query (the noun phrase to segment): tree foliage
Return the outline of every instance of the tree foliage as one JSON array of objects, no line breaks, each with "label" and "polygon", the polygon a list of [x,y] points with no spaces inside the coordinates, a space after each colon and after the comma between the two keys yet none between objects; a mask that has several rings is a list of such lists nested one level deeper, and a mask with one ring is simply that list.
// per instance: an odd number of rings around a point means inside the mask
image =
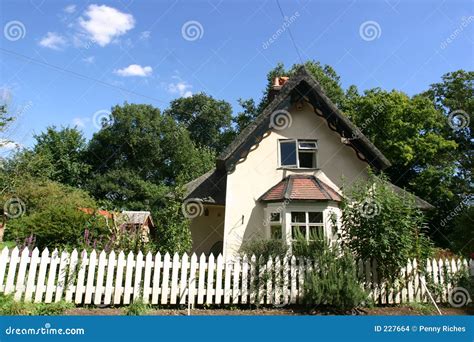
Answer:
[{"label": "tree foliage", "polygon": [[344,240],[357,257],[363,260],[376,260],[379,276],[386,279],[393,279],[397,277],[402,267],[406,265],[409,258],[418,257],[423,258],[430,254],[430,247],[421,231],[423,216],[415,206],[414,200],[409,193],[405,196],[397,194],[388,185],[383,176],[379,177],[371,174],[368,180],[360,180],[355,182],[350,186],[344,188],[344,196],[342,222],[342,228]]}]

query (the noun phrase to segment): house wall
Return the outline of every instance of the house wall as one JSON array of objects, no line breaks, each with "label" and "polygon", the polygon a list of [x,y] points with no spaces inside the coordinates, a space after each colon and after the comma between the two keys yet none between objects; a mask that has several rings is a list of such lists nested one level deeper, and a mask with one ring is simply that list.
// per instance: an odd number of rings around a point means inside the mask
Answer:
[{"label": "house wall", "polygon": [[192,219],[190,228],[192,236],[192,252],[200,255],[201,253],[208,254],[214,244],[219,241],[223,241],[224,223],[225,211],[224,207],[216,206],[205,206],[209,213],[209,216],[202,215]]},{"label": "house wall", "polygon": [[[243,241],[258,236],[265,237],[266,233],[264,229],[264,205],[256,201],[262,194],[289,174],[313,174],[335,189],[339,191],[344,182],[346,184],[357,178],[366,178],[368,164],[357,157],[355,151],[350,147],[342,143],[340,135],[329,129],[325,120],[315,114],[312,105],[306,104],[302,110],[291,109],[292,125],[282,130],[273,129],[258,145],[253,147],[246,159],[237,164],[235,170],[228,175],[226,198],[224,254],[228,256],[235,255],[239,250]],[[278,168],[278,140],[287,138],[308,139],[318,139],[318,170],[286,170]]]}]

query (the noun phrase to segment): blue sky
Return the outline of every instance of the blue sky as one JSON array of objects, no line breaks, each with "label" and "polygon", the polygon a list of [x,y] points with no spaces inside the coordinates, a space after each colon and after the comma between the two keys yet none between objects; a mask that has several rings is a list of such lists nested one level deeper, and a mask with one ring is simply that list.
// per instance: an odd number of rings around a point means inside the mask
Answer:
[{"label": "blue sky", "polygon": [[423,91],[432,83],[439,81],[442,74],[459,69],[473,70],[474,52],[474,1],[381,1],[333,1],[279,0],[286,19],[281,16],[276,0],[260,1],[141,1],[135,0],[99,1],[0,0],[0,23],[3,29],[0,39],[0,95],[16,113],[17,118],[1,139],[14,141],[22,146],[31,146],[33,133],[39,133],[49,125],[78,125],[88,138],[98,129],[95,122],[114,105],[125,102],[149,103],[163,109],[175,98],[201,92],[229,101],[238,112],[237,98],[259,98],[265,85],[267,72],[280,61],[288,66],[300,60],[290,38],[288,26],[303,59],[314,59],[334,67],[340,76],[344,88],[355,83],[361,90],[376,87],[401,90],[411,95]]}]

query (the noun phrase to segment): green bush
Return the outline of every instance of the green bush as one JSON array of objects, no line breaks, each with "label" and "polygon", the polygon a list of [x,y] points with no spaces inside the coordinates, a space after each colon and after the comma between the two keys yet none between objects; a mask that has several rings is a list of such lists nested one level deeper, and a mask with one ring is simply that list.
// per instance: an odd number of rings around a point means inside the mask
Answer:
[{"label": "green bush", "polygon": [[137,300],[135,301],[134,301],[129,305],[124,308],[125,314],[129,316],[137,316],[145,314],[149,311],[150,307],[147,303],[146,305],[142,300]]},{"label": "green bush", "polygon": [[350,249],[355,252],[357,258],[364,260],[377,260],[379,278],[393,281],[398,277],[401,268],[406,265],[410,258],[425,258],[431,255],[432,245],[430,241],[421,231],[423,224],[423,214],[417,209],[412,195],[396,193],[383,176],[378,177],[370,173],[368,180],[358,181],[345,188],[344,193],[342,224],[343,237]]},{"label": "green bush", "polygon": [[300,253],[302,250],[304,256],[310,258],[314,263],[314,269],[307,273],[304,285],[304,297],[306,304],[310,306],[317,305],[326,305],[332,308],[340,310],[349,310],[361,305],[366,302],[368,295],[362,288],[357,275],[356,261],[350,252],[346,249],[341,249],[337,246],[332,246],[328,243],[324,241],[308,244],[304,247],[305,241],[298,241],[300,246]]},{"label": "green bush", "polygon": [[58,301],[60,302],[50,303],[47,304],[45,303],[36,304],[35,307],[34,311],[34,315],[49,316],[56,315],[60,315],[64,314],[66,310],[71,309],[75,307],[74,304],[63,301]]},{"label": "green bush", "polygon": [[246,254],[249,258],[254,254],[257,258],[261,256],[266,260],[270,257],[274,257],[278,256],[281,258],[285,256],[288,251],[288,247],[283,240],[269,239],[251,239],[253,240],[248,240],[243,243],[239,251],[242,256]]},{"label": "green bush", "polygon": [[0,316],[10,316],[27,315],[31,315],[34,308],[32,303],[26,303],[14,300],[12,295],[6,295],[0,292]]}]

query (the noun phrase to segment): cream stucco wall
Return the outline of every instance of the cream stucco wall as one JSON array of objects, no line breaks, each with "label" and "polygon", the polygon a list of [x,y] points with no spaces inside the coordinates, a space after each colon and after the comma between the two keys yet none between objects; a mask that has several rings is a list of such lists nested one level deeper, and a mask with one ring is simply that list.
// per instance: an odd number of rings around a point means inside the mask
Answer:
[{"label": "cream stucco wall", "polygon": [[200,255],[201,253],[208,254],[215,243],[219,241],[223,241],[225,211],[224,207],[218,206],[205,206],[206,211],[208,211],[208,216],[204,214],[193,219],[192,219],[190,228],[192,237],[192,252]]},{"label": "cream stucco wall", "polygon": [[[288,175],[296,173],[313,174],[339,191],[343,184],[360,177],[367,178],[367,163],[359,159],[352,148],[341,143],[341,138],[339,134],[329,129],[325,120],[315,114],[312,105],[306,104],[302,110],[291,109],[292,125],[280,131],[275,129],[260,142],[258,146],[254,146],[246,158],[236,165],[235,171],[229,174],[227,180],[226,202],[224,236],[224,252],[225,256],[231,256],[238,252],[243,241],[255,236],[267,236],[264,227],[264,206],[257,201],[262,194]],[[278,167],[278,140],[287,138],[308,139],[318,139],[318,170],[285,170]]]}]

